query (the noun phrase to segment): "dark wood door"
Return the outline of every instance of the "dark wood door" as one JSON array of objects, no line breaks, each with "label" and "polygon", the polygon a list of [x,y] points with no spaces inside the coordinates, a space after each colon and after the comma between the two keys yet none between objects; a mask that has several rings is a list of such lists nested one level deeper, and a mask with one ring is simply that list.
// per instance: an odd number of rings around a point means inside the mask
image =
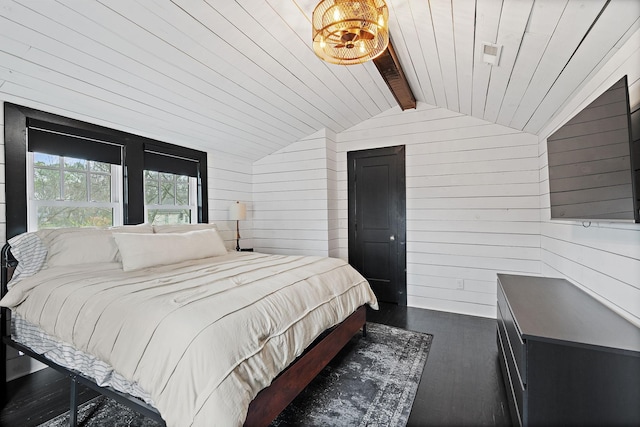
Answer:
[{"label": "dark wood door", "polygon": [[406,305],[405,185],[405,146],[399,146],[351,152],[348,153],[349,221],[349,261],[369,282],[377,297],[381,301]]}]

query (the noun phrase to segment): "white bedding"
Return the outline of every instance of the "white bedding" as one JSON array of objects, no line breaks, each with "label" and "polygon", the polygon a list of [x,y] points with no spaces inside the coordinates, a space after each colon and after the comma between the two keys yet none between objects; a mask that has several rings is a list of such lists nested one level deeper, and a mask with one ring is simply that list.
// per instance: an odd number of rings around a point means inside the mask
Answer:
[{"label": "white bedding", "polygon": [[255,253],[233,253],[222,256],[124,273],[120,263],[89,264],[48,268],[18,282],[0,302],[49,334],[108,363],[119,373],[148,392],[168,426],[242,425],[250,402],[261,389],[269,385],[278,373],[292,362],[321,332],[343,320],[359,306],[367,303],[377,308],[376,299],[366,280],[344,261],[332,258],[266,255]]},{"label": "white bedding", "polygon": [[103,387],[110,387],[116,390],[141,399],[151,406],[155,406],[149,394],[137,384],[131,382],[113,370],[109,364],[77,349],[71,345],[55,339],[39,328],[26,321],[19,314],[15,313],[11,317],[11,336],[13,340],[28,347],[35,352],[44,356],[49,360],[69,369],[82,373],[86,377],[92,379],[97,384]]}]

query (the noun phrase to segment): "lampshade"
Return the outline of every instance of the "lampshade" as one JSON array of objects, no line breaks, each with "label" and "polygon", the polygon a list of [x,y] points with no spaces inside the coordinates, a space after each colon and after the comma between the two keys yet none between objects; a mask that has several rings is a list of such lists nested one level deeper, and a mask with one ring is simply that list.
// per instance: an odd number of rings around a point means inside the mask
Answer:
[{"label": "lampshade", "polygon": [[244,220],[246,217],[246,206],[244,203],[236,202],[229,207],[229,219],[232,220]]},{"label": "lampshade", "polygon": [[312,13],[312,23],[313,49],[317,56],[330,63],[348,65],[363,63],[378,56],[386,49],[389,40],[388,25],[388,9],[384,0],[321,0]]}]

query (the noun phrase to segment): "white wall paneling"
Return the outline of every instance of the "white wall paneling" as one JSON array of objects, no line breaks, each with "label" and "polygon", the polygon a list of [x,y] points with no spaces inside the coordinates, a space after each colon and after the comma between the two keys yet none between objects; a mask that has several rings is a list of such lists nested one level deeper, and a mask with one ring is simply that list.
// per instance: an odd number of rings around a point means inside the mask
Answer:
[{"label": "white wall paneling", "polygon": [[[515,111],[511,113],[513,117],[508,126],[522,129],[527,123],[554,84],[557,77],[567,63],[585,35],[605,4],[605,0],[594,0],[592,1],[570,1],[563,10],[562,14],[548,44],[545,49],[545,53],[539,62],[524,94]],[[571,21],[574,25],[566,25]]]},{"label": "white wall paneling", "polygon": [[328,221],[327,227],[328,229],[328,255],[334,257],[339,257],[340,227],[341,229],[340,209],[341,205],[338,201],[339,197],[338,178],[337,168],[336,135],[327,131],[326,136],[327,179],[327,199]]},{"label": "white wall paneling", "polygon": [[482,51],[481,42],[496,43],[498,33],[502,6],[502,2],[498,2],[491,0],[478,0],[476,8],[476,26],[475,30],[476,42],[474,48],[475,55],[474,60],[472,103],[472,115],[476,117],[482,117],[484,113],[485,109],[487,93],[486,89],[490,81],[491,66],[482,62]]},{"label": "white wall paneling", "polygon": [[475,27],[473,24],[475,17],[475,9],[474,11],[475,0],[464,0],[453,2],[453,20],[456,62],[459,111],[466,115],[472,115],[472,100],[473,86]]},{"label": "white wall paneling", "polygon": [[256,250],[272,253],[322,255],[326,256],[336,252],[337,226],[338,219],[336,214],[335,203],[329,200],[335,198],[336,190],[335,165],[335,137],[329,130],[323,130],[307,137],[253,164],[254,246]]},{"label": "white wall paneling", "polygon": [[240,246],[244,248],[251,248],[253,244],[252,235],[253,208],[252,201],[252,166],[250,162],[226,156],[222,153],[218,154],[208,153],[207,163],[208,169],[209,222],[217,225],[228,249],[236,248],[236,221],[229,220],[229,206],[239,200],[247,205],[247,216],[245,220],[239,222],[240,236]]},{"label": "white wall paneling", "polygon": [[495,43],[502,48],[498,66],[491,66],[486,63],[478,66],[490,66],[490,78],[483,118],[491,122],[495,122],[504,99],[505,94],[514,71],[517,59],[528,56],[528,52],[522,51],[522,47],[529,47],[521,42],[527,29],[532,13],[533,0],[523,0],[514,2],[503,2],[501,13],[501,23]]},{"label": "white wall paneling", "polygon": [[[392,110],[339,134],[338,141],[340,187],[346,189],[346,152],[386,145],[406,144],[407,250],[408,305],[490,317],[495,316],[495,273],[500,272],[540,274],[538,146],[536,137],[464,115],[448,116],[438,109],[419,104],[419,109],[411,114],[412,122],[408,124],[406,114]],[[341,241],[341,256],[346,257],[348,240],[344,237]],[[346,190],[340,194],[346,199]]]},{"label": "white wall paneling", "polygon": [[[340,67],[320,61],[313,53],[309,38],[310,17],[317,0],[268,0],[150,2],[142,0],[66,0],[43,2],[24,0],[3,0],[0,14],[0,90],[7,100],[20,99],[26,104],[82,120],[210,152],[256,161],[323,128],[340,133],[395,106],[393,97],[372,62],[356,67]],[[395,49],[417,101],[537,134],[590,78],[640,26],[640,4],[635,0],[456,0],[448,1],[390,0],[390,31]],[[503,55],[497,67],[482,63],[481,42],[500,43]]]},{"label": "white wall paneling", "polygon": [[430,2],[431,16],[431,24],[433,28],[435,39],[445,91],[446,103],[446,108],[453,111],[458,111],[459,107],[457,71],[454,30],[453,25],[453,11],[451,2]]},{"label": "white wall paneling", "polygon": [[[572,55],[570,63],[563,69],[544,99],[538,106],[536,111],[522,130],[538,134],[557,113],[590,79],[595,73],[599,73],[604,65],[618,50],[620,44],[627,41],[640,27],[640,2],[626,1],[610,2]],[[574,86],[576,82],[581,82],[578,86]]]},{"label": "white wall paneling", "polygon": [[[347,259],[347,175],[346,152],[392,145],[406,145],[408,305],[491,317],[495,315],[496,272],[540,274],[540,260],[538,142],[535,136],[466,116],[421,104],[416,111],[402,112],[396,108],[338,134],[334,152],[332,139],[324,134],[316,134],[254,163],[255,244],[257,248],[275,252],[302,250],[312,253],[328,248],[330,255]],[[335,166],[336,190],[330,189]],[[328,175],[323,183],[322,170]]]},{"label": "white wall paneling", "polygon": [[[442,74],[439,66],[432,61],[426,61],[424,57],[436,57],[437,55],[430,10],[422,4],[414,0],[410,0],[396,5],[392,2],[387,2],[390,12],[390,28],[392,33],[393,43],[396,53],[408,58],[412,58],[409,52],[419,51],[425,54],[409,61],[402,61],[403,70],[411,88],[415,95],[424,97],[424,101],[432,105],[440,105],[441,102],[445,102],[444,87],[442,83]],[[419,78],[426,75],[427,79]],[[392,29],[398,29],[395,33]]]}]

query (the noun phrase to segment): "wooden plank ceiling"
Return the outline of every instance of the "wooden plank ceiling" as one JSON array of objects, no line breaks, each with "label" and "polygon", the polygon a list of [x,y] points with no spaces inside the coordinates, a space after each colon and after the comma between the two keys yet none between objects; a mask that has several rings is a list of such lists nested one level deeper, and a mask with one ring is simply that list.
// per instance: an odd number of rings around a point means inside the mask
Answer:
[{"label": "wooden plank ceiling", "polygon": [[[192,147],[254,161],[325,127],[337,133],[391,108],[397,108],[397,102],[372,62],[350,67],[325,64],[312,53],[310,41],[310,14],[318,0],[0,0],[0,100],[14,102]],[[640,24],[640,2],[633,0],[389,0],[390,28],[396,53],[418,103],[430,104],[536,134],[629,37],[638,37]],[[482,63],[481,42],[502,45],[502,54],[497,67]]]}]

